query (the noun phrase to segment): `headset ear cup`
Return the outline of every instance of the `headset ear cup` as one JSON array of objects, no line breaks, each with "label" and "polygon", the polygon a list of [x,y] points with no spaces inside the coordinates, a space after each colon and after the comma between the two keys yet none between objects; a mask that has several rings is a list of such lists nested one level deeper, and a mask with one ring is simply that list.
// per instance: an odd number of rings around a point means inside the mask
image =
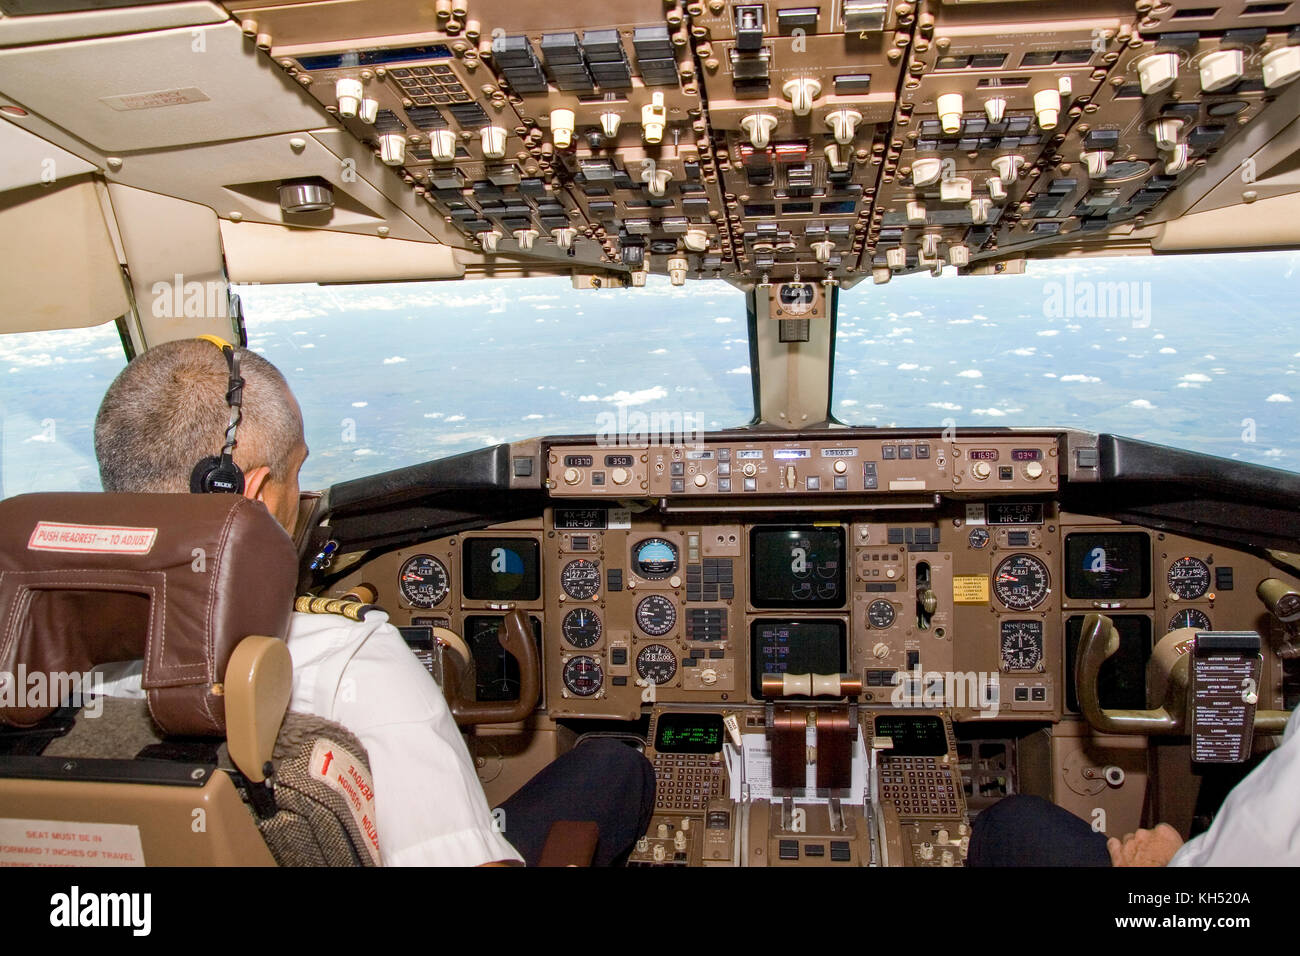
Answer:
[{"label": "headset ear cup", "polygon": [[199,461],[192,473],[190,483],[191,493],[227,493],[242,494],[245,488],[244,476],[241,469],[233,462],[220,456],[212,456]]}]

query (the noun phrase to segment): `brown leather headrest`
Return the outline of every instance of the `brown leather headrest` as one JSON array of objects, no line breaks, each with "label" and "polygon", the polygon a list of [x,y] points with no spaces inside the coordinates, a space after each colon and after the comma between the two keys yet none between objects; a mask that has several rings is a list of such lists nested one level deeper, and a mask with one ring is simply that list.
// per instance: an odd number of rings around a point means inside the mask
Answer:
[{"label": "brown leather headrest", "polygon": [[224,736],[225,716],[220,688],[232,650],[246,636],[256,634],[284,639],[289,625],[297,575],[295,550],[288,535],[262,504],[236,495],[59,493],[25,495],[0,501],[0,669],[19,693],[0,696],[0,723],[26,727],[41,721],[58,705],[29,707],[34,699],[16,679],[25,675],[79,674],[106,662],[144,659],[143,684],[154,721],[169,735]]}]

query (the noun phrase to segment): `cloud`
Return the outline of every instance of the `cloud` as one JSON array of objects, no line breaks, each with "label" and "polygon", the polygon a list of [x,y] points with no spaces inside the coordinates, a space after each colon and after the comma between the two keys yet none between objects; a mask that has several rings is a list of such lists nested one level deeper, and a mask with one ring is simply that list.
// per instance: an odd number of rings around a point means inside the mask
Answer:
[{"label": "cloud", "polygon": [[1060,377],[1059,381],[1066,382],[1097,383],[1102,380],[1098,377],[1079,374],[1068,374]]},{"label": "cloud", "polygon": [[403,363],[408,360],[402,356],[392,356],[383,360],[383,365],[391,365]]},{"label": "cloud", "polygon": [[438,412],[428,412],[430,413],[425,413],[423,417],[427,419],[440,419],[444,417],[444,413]]},{"label": "cloud", "polygon": [[600,402],[624,405],[639,405],[661,400],[667,397],[668,392],[662,385],[630,392],[626,390],[620,390],[610,395],[599,397],[594,394],[580,396],[578,400],[582,402]]},{"label": "cloud", "polygon": [[1052,329],[1038,331],[1036,335],[1043,337],[1048,337],[1055,336],[1060,334],[1060,330]]},{"label": "cloud", "polygon": [[1012,350],[1010,354],[1025,357],[1034,355],[1037,351],[1037,347],[1023,347]]},{"label": "cloud", "polygon": [[1166,346],[1160,349],[1158,354],[1177,354],[1177,350],[1171,347]]},{"label": "cloud", "polygon": [[526,421],[531,420],[540,420],[544,418],[544,416],[540,414],[533,413],[525,416],[522,419]]},{"label": "cloud", "polygon": [[957,411],[962,410],[962,405],[950,402],[932,402],[927,404],[932,407],[947,411]]},{"label": "cloud", "polygon": [[968,369],[958,373],[958,377],[975,379],[982,378],[982,372],[975,369]]},{"label": "cloud", "polygon": [[456,422],[465,421],[466,419],[464,415],[457,414],[446,417],[445,421],[449,423]]},{"label": "cloud", "polygon": [[749,365],[743,365],[729,370],[727,374],[746,375],[752,375]]},{"label": "cloud", "polygon": [[1183,376],[1180,381],[1190,383],[1201,383],[1210,382],[1211,378],[1201,373],[1190,373]]},{"label": "cloud", "polygon": [[1129,407],[1144,409],[1154,409],[1156,406],[1146,399],[1136,399],[1128,403]]},{"label": "cloud", "polygon": [[919,369],[918,363],[902,363],[897,366],[897,370],[908,371]]},{"label": "cloud", "polygon": [[1004,417],[1007,413],[999,409],[993,408],[988,408],[986,409],[974,409],[972,413],[975,415],[993,417]]},{"label": "cloud", "polygon": [[855,406],[859,404],[857,400],[851,399],[842,399],[839,404],[842,406],[847,407]]},{"label": "cloud", "polygon": [[360,401],[351,403],[353,408],[362,408],[367,407],[368,403],[364,401]]},{"label": "cloud", "polygon": [[668,350],[665,348],[659,348],[651,351],[649,354],[656,355],[667,354]]},{"label": "cloud", "polygon": [[1272,403],[1289,403],[1293,400],[1288,396],[1281,393],[1274,393],[1267,398],[1266,401]]},{"label": "cloud", "polygon": [[720,316],[715,318],[715,323],[720,324],[727,324],[732,322],[734,320],[730,317],[724,316]]}]

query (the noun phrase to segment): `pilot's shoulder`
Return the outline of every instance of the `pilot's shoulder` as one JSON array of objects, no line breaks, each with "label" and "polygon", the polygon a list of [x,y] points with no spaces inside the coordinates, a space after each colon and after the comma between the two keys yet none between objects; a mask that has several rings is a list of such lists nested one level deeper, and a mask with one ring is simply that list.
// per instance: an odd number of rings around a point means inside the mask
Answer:
[{"label": "pilot's shoulder", "polygon": [[298,614],[335,616],[357,623],[387,620],[386,612],[377,605],[326,597],[319,597],[308,594],[296,597],[294,609]]}]

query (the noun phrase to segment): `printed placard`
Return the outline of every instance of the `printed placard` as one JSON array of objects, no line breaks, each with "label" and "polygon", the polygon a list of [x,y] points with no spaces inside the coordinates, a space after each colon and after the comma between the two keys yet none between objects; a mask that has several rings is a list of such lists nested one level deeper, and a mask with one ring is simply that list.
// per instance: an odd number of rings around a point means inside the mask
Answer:
[{"label": "printed placard", "polygon": [[39,521],[36,525],[29,540],[28,549],[72,553],[145,555],[150,552],[157,538],[158,528],[148,528],[89,525]]},{"label": "printed placard", "polygon": [[365,840],[365,845],[375,865],[381,863],[374,805],[374,789],[370,773],[356,757],[336,743],[325,739],[317,739],[310,760],[310,773],[342,796]]},{"label": "printed placard", "polygon": [[953,598],[955,603],[962,604],[987,604],[990,598],[988,577],[983,575],[959,575],[953,577]]},{"label": "printed placard", "polygon": [[143,867],[145,863],[138,827],[134,825],[7,818],[0,818],[0,867]]}]

